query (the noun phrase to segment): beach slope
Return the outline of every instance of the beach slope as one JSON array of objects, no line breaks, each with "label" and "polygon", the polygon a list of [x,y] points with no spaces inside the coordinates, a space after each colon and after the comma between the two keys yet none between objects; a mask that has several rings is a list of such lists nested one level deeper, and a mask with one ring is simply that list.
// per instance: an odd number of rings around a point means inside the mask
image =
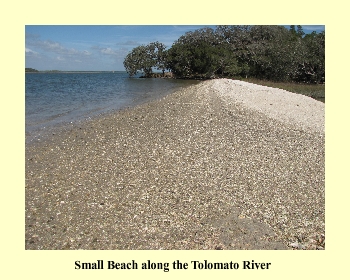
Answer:
[{"label": "beach slope", "polygon": [[325,159],[324,104],[304,96],[280,90],[227,79],[205,81],[180,90],[155,101],[91,120],[60,131],[46,140],[26,146],[26,207],[25,211],[26,249],[307,249],[323,249],[325,228]]}]

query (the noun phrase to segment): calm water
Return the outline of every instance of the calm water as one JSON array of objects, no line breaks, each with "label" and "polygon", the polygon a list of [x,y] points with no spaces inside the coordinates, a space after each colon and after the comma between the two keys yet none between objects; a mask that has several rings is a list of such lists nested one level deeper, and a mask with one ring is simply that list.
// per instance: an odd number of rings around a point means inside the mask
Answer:
[{"label": "calm water", "polygon": [[85,119],[99,114],[132,106],[147,101],[152,100],[173,92],[181,87],[190,85],[196,83],[196,81],[192,81],[168,79],[151,79],[129,78],[127,73],[121,72],[114,73],[26,73],[25,78],[25,97],[26,139],[34,138],[46,129],[52,128],[63,124]]}]

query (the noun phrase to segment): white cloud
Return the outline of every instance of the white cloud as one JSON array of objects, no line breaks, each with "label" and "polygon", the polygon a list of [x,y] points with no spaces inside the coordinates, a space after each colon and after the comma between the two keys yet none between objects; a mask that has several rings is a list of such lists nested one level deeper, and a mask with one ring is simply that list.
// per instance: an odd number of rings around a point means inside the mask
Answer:
[{"label": "white cloud", "polygon": [[[72,48],[68,48],[62,45],[61,43],[49,40],[40,40],[40,38],[36,36],[29,36],[29,34],[26,38],[26,45],[32,47],[36,49],[40,49],[45,52],[50,53],[51,53],[62,56],[73,55],[91,55],[90,51],[84,50],[79,50]],[[31,49],[27,48],[25,48],[29,50]]]},{"label": "white cloud", "polygon": [[97,51],[97,53],[108,56],[119,57],[124,57],[127,51],[125,48],[114,49],[109,47],[105,48],[100,46],[96,46],[92,47],[92,50]]},{"label": "white cloud", "polygon": [[38,53],[28,48],[25,48],[26,55],[27,54],[34,54],[34,55],[38,54]]},{"label": "white cloud", "polygon": [[114,50],[110,48],[103,48],[101,50],[100,48],[100,52],[103,54],[110,55],[117,55],[118,53]]}]

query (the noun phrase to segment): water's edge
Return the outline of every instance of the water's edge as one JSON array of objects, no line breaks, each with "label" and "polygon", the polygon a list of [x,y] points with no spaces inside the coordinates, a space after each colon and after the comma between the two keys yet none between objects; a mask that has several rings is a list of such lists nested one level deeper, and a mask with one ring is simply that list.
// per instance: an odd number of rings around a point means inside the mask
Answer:
[{"label": "water's edge", "polygon": [[[198,81],[182,81],[170,79],[148,79],[130,78],[124,73],[118,75],[109,73],[110,74],[102,79],[101,73],[88,74],[84,73],[59,73],[61,74],[37,75],[32,76],[40,76],[41,81],[31,83],[31,86],[39,92],[30,91],[26,82],[26,113],[25,140],[26,144],[41,141],[49,135],[57,133],[62,129],[67,128],[92,119],[102,117],[108,114],[113,114],[119,111],[161,98],[178,90],[183,87],[198,83]],[[47,94],[45,92],[40,95],[40,91],[45,91],[51,79],[58,79],[64,79],[62,84],[55,84],[56,87]],[[71,95],[69,93],[75,85],[70,80],[74,78],[76,83],[81,83],[80,88]],[[89,91],[92,83],[94,87],[94,95],[88,92],[85,94],[84,89]],[[90,78],[91,84],[83,82],[86,78]],[[67,107],[63,106],[61,102],[67,102]],[[69,100],[62,100],[61,94]],[[31,101],[31,97],[37,99]],[[103,84],[109,83],[108,87]],[[112,79],[116,77],[116,82]],[[57,97],[56,101],[53,97]]]}]

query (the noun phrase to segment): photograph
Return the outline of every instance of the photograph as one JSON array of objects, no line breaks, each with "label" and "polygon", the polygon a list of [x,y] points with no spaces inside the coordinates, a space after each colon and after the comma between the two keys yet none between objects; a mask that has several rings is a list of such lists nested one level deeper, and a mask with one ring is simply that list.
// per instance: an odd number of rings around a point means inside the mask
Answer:
[{"label": "photograph", "polygon": [[[326,250],[325,217],[325,34],[326,25],[294,25],[43,25],[25,24],[25,212],[24,250],[198,250],[270,250],[313,251]],[[215,262],[194,259],[190,264],[192,269],[235,269],[233,261]],[[84,261],[75,259],[74,268],[102,269],[108,265],[101,259]],[[240,267],[270,269],[269,262],[261,263],[248,258]],[[168,269],[162,263],[149,261],[147,268]],[[123,263],[125,268],[141,268],[141,263]]]}]

